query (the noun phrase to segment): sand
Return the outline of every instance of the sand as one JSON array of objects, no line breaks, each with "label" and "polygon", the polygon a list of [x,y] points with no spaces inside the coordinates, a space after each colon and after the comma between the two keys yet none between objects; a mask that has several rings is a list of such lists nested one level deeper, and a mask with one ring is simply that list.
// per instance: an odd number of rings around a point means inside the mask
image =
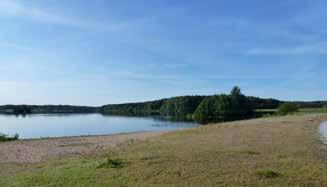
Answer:
[{"label": "sand", "polygon": [[11,142],[0,143],[0,164],[9,163],[14,163],[18,164],[23,163],[34,163],[41,162],[48,159],[53,158],[58,158],[71,155],[84,155],[97,153],[102,153],[111,149],[113,149],[121,145],[135,142],[144,141],[149,138],[157,136],[164,132],[140,132],[138,133],[121,134],[113,135],[96,136],[74,137],[52,138],[46,139],[22,140]]}]

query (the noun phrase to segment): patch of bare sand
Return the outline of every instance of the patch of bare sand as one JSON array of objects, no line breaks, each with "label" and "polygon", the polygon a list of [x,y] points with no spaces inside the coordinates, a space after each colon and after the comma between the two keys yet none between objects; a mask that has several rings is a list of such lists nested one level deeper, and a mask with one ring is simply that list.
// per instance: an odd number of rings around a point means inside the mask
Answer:
[{"label": "patch of bare sand", "polygon": [[97,153],[101,153],[116,147],[127,142],[143,141],[149,138],[157,136],[163,133],[161,132],[142,132],[138,133],[123,134],[113,135],[98,136],[76,137],[72,137],[56,138],[33,140],[21,140],[12,142],[0,143],[0,164],[13,163],[35,163],[40,162],[46,159],[53,158],[58,158],[63,156],[76,155],[84,155]]}]

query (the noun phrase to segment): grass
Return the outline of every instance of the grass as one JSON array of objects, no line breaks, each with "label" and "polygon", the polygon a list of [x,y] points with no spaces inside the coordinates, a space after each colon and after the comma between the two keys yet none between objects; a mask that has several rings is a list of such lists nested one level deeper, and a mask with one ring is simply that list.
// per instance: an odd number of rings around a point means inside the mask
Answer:
[{"label": "grass", "polygon": [[226,124],[204,126],[199,128],[184,130],[168,133],[160,137],[119,149],[102,156],[90,155],[84,155],[28,165],[0,164],[0,186],[322,186],[327,185],[327,146],[320,141],[317,129],[320,122],[327,119],[327,115],[300,115],[268,118],[237,122],[232,122]]},{"label": "grass", "polygon": [[104,161],[106,162],[102,162],[98,167],[99,168],[117,168],[115,169],[123,168],[123,164],[122,160],[115,158],[117,159],[114,159],[109,157]]},{"label": "grass", "polygon": [[[298,115],[313,114],[326,114],[327,112],[327,108],[300,108],[296,113],[295,111],[294,115]],[[255,111],[259,113],[266,113],[268,114],[264,114],[263,117],[272,117],[281,116],[278,113],[278,109],[256,109]]]},{"label": "grass", "polygon": [[270,178],[276,178],[281,176],[281,174],[277,172],[270,170],[258,170],[256,173],[256,175],[260,177],[261,178],[269,179]]},{"label": "grass", "polygon": [[327,113],[327,108],[303,108],[298,111],[301,113]]},{"label": "grass", "polygon": [[0,142],[13,141],[18,140],[19,139],[19,135],[17,134],[16,134],[12,137],[9,136],[5,134],[1,133],[0,134]]}]

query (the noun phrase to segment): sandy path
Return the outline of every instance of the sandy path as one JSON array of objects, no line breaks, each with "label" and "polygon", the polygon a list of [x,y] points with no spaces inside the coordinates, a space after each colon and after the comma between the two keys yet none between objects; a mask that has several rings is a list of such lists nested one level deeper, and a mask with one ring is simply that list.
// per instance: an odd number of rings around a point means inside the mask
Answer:
[{"label": "sandy path", "polygon": [[34,140],[23,140],[12,142],[0,143],[0,164],[7,163],[34,163],[39,162],[47,158],[57,158],[62,156],[86,154],[99,153],[116,147],[122,144],[127,142],[138,141],[144,141],[145,139],[160,135],[163,132],[140,132],[142,133],[121,134],[115,135],[99,136],[77,137],[57,138]]}]

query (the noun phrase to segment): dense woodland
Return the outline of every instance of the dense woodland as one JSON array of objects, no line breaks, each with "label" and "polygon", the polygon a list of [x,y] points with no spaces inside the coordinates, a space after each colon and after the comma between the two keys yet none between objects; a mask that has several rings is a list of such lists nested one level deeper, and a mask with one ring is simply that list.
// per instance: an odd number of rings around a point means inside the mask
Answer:
[{"label": "dense woodland", "polygon": [[218,121],[251,117],[255,115],[253,111],[255,109],[275,109],[283,102],[275,99],[264,99],[256,97],[248,97],[241,94],[240,88],[236,87],[232,91],[230,95],[199,96],[184,96],[176,97],[154,101],[138,103],[132,103],[112,105],[106,105],[102,107],[102,111],[104,114],[121,115],[134,115],[138,116],[147,115],[155,115],[168,116],[176,118],[182,118],[193,119],[201,123],[215,122]]},{"label": "dense woodland", "polygon": [[160,115],[160,110],[164,103],[167,99],[163,99],[161,100],[153,101],[136,103],[116,104],[110,105],[106,105],[102,107],[101,108],[102,113],[107,114],[118,115],[137,116],[157,115]]},{"label": "dense woodland", "polygon": [[[262,115],[262,113],[255,112],[256,109],[276,109],[286,102],[273,99],[266,99],[250,96],[243,95],[240,88],[234,87],[230,94],[224,94],[209,96],[185,96],[175,97],[153,101],[134,103],[118,104],[106,105],[99,107],[78,106],[62,105],[44,105],[40,106],[36,105],[8,105],[0,106],[0,113],[21,115],[43,113],[101,113],[107,115],[147,116],[152,115],[170,116],[176,118],[183,118],[192,119],[200,123],[206,123],[253,117]],[[287,102],[294,104],[300,108],[316,108],[327,107],[327,101],[315,101],[313,102]]]},{"label": "dense woodland", "polygon": [[[155,115],[168,116],[176,118],[183,118],[192,119],[200,123],[207,123],[240,119],[256,117],[274,112],[259,112],[254,110],[259,109],[276,109],[286,102],[270,98],[266,99],[250,96],[246,96],[241,93],[241,89],[235,86],[229,95],[225,94],[209,96],[184,96],[147,102],[111,105],[106,105],[102,107],[102,112],[105,114],[134,115]],[[302,108],[319,108],[327,106],[327,102],[321,101],[315,102],[290,102]]]},{"label": "dense woodland", "polygon": [[242,94],[240,88],[234,87],[229,95],[224,94],[207,97],[203,100],[197,108],[192,117],[196,121],[203,124],[217,122],[249,118],[253,116],[254,111],[252,106],[251,106],[248,98]]}]

